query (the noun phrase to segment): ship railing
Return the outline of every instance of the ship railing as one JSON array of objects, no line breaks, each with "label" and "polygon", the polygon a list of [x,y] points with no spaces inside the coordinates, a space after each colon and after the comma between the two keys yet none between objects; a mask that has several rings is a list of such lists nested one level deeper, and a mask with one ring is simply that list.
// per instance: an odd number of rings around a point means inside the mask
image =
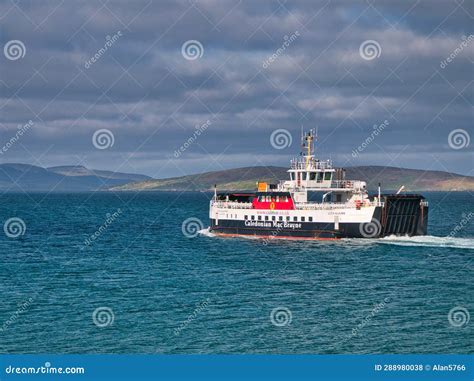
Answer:
[{"label": "ship railing", "polygon": [[385,202],[375,201],[365,201],[359,204],[357,204],[352,202],[348,203],[332,203],[328,202],[322,203],[297,203],[295,206],[296,209],[301,210],[317,210],[336,209],[361,208],[367,207],[378,206],[383,207]]},{"label": "ship railing", "polygon": [[211,205],[218,208],[229,209],[252,209],[253,205],[252,203],[246,202],[225,201],[213,201],[212,200]]},{"label": "ship railing", "polygon": [[334,188],[347,188],[351,189],[354,188],[354,181],[350,180],[333,180],[331,184],[331,187]]},{"label": "ship railing", "polygon": [[311,190],[315,190],[319,188],[330,189],[351,189],[349,190],[357,189],[359,188],[355,188],[355,181],[351,180],[335,180],[331,181],[330,186],[327,186],[327,181],[316,181],[316,186],[313,181],[311,181],[312,185],[310,187],[306,187],[303,183],[303,181],[301,185],[297,186],[295,181],[292,186],[288,185],[285,186],[285,183],[289,180],[280,180],[279,185],[278,183],[278,188],[283,190],[284,188],[296,190],[298,188]]},{"label": "ship railing", "polygon": [[296,159],[291,161],[291,169],[297,169],[301,170],[312,169],[318,169],[323,170],[328,169],[332,169],[332,162],[330,161],[318,161],[310,160],[309,163],[309,169],[306,162],[306,160],[296,160]]}]

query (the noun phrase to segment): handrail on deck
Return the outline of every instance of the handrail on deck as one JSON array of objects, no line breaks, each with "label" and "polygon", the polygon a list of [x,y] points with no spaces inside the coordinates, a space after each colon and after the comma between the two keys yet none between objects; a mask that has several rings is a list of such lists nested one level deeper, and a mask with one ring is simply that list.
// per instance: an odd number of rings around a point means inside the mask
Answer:
[{"label": "handrail on deck", "polygon": [[[373,206],[378,206],[383,207],[385,202],[377,201],[366,201],[359,205],[353,202],[347,203],[295,203],[295,210],[305,210],[328,209],[339,209],[356,208],[360,207],[361,208]],[[211,205],[215,207],[229,209],[253,209],[253,203],[243,202],[223,201],[219,201],[211,200]]]}]

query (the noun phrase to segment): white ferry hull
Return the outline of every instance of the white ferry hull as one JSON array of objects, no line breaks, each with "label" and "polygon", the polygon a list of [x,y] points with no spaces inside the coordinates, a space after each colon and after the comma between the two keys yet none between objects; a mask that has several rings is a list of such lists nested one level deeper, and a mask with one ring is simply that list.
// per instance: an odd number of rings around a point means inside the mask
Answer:
[{"label": "white ferry hull", "polygon": [[333,168],[331,160],[321,161],[314,156],[315,133],[313,129],[308,134],[302,134],[302,148],[307,151],[297,159],[292,159],[289,171],[289,179],[276,184],[257,182],[257,191],[253,193],[231,193],[217,194],[217,186],[210,204],[210,229],[213,233],[225,235],[248,235],[279,238],[312,239],[363,238],[374,238],[392,235],[427,235],[428,205],[423,196],[415,194],[400,194],[403,187],[395,194],[382,195],[380,183],[377,196],[369,197],[366,181],[345,179],[345,168]]},{"label": "white ferry hull", "polygon": [[248,235],[260,237],[298,239],[328,239],[351,238],[376,238],[391,235],[427,235],[427,228],[428,207],[420,204],[421,196],[414,195],[410,198],[392,195],[386,197],[387,206],[363,206],[359,208],[345,208],[326,210],[266,210],[210,207],[210,231],[216,234],[233,236],[238,235]]}]

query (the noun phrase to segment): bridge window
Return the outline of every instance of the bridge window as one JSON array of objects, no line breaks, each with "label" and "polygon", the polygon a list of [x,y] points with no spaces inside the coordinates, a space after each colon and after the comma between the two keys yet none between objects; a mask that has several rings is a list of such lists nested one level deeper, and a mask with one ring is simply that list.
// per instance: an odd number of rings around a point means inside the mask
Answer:
[{"label": "bridge window", "polygon": [[305,218],[303,215],[301,218],[301,222],[305,222]]},{"label": "bridge window", "polygon": [[331,172],[325,172],[325,176],[324,179],[327,180],[331,180],[332,174]]},{"label": "bridge window", "polygon": [[258,221],[261,221],[262,220],[262,216],[258,216]]},{"label": "bridge window", "polygon": [[246,214],[244,217],[245,220],[248,220],[248,216]]},{"label": "bridge window", "polygon": [[286,216],[286,221],[290,221],[290,217],[288,216]]},{"label": "bridge window", "polygon": [[269,220],[269,216],[265,216],[265,221],[268,221]]},{"label": "bridge window", "polygon": [[308,217],[309,222],[312,222],[313,221],[313,217],[309,216],[311,217]]},{"label": "bridge window", "polygon": [[304,181],[306,180],[306,172],[302,172],[301,174],[303,182]]},{"label": "bridge window", "polygon": [[276,220],[276,216],[272,216],[272,221],[275,221]]},{"label": "bridge window", "polygon": [[297,216],[294,216],[293,221],[296,222],[297,222]]},{"label": "bridge window", "polygon": [[290,175],[290,180],[293,181],[294,181],[294,173],[291,172]]},{"label": "bridge window", "polygon": [[255,216],[253,214],[251,217],[251,220],[255,220]]},{"label": "bridge window", "polygon": [[322,182],[323,178],[323,172],[318,172],[317,175],[317,182]]},{"label": "bridge window", "polygon": [[281,216],[279,216],[279,221],[283,221],[283,217]]},{"label": "bridge window", "polygon": [[310,180],[312,181],[316,180],[316,172],[310,172]]}]

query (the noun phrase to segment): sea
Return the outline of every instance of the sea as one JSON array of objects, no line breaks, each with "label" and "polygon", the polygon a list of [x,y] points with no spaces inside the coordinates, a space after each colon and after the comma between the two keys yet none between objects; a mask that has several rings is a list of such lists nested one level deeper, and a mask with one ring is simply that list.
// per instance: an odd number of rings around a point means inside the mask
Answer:
[{"label": "sea", "polygon": [[21,193],[0,195],[0,254],[0,353],[42,353],[231,354],[425,354],[436,353],[451,354],[474,353],[474,196],[468,192],[424,192],[429,204],[429,235],[421,237],[390,237],[379,239],[345,239],[337,241],[294,241],[215,237],[207,231],[210,192],[177,192],[121,193],[98,192],[94,193]]}]

